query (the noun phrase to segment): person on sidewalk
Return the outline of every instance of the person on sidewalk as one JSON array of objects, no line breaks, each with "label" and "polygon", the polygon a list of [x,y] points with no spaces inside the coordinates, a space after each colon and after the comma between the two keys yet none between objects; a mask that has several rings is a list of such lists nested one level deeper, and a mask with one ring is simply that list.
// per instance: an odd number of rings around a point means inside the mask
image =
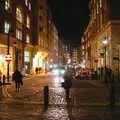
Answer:
[{"label": "person on sidewalk", "polygon": [[21,85],[23,85],[23,80],[22,82],[23,76],[20,72],[20,71],[16,69],[12,76],[12,80],[15,81],[16,91],[17,92],[21,91],[20,90]]},{"label": "person on sidewalk", "polygon": [[64,76],[64,86],[63,86],[65,90],[66,96],[66,100],[67,100],[71,99],[69,98],[70,90],[71,86],[72,88],[72,78],[68,72],[66,72],[66,74]]}]

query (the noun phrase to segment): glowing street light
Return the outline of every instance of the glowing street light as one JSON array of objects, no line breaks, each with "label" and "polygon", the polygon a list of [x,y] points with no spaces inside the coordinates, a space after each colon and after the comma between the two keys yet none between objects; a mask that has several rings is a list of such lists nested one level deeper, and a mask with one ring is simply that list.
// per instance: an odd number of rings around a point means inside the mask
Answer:
[{"label": "glowing street light", "polygon": [[[105,60],[104,58],[105,62],[105,67],[104,65],[105,69],[105,73],[106,71],[106,52],[108,41],[106,38],[107,37],[105,37],[102,42],[104,44],[105,54]],[[105,74],[105,78],[104,82],[107,83],[107,79]]]},{"label": "glowing street light", "polygon": [[102,42],[104,44],[105,54],[105,71],[106,69],[106,50],[108,42],[109,41],[105,38],[107,37],[105,37]]}]

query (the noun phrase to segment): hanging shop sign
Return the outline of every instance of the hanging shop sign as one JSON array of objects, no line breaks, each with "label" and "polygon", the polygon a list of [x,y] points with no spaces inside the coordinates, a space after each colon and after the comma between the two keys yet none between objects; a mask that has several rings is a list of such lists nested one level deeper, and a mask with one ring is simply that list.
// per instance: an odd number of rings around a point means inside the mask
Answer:
[{"label": "hanging shop sign", "polygon": [[99,60],[99,56],[96,56],[94,60],[94,61],[96,64]]}]

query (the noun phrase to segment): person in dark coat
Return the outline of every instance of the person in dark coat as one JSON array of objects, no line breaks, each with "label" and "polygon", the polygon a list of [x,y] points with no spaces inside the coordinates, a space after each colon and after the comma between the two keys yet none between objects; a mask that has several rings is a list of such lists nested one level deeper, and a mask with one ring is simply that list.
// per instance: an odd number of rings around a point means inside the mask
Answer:
[{"label": "person in dark coat", "polygon": [[16,89],[17,92],[21,91],[20,90],[21,85],[23,85],[23,80],[22,82],[23,77],[19,70],[15,70],[15,71],[12,76],[13,81],[15,81]]},{"label": "person in dark coat", "polygon": [[70,89],[72,86],[72,78],[68,72],[66,72],[66,74],[64,76],[64,86],[66,94],[66,100],[67,100],[71,99],[69,97]]}]

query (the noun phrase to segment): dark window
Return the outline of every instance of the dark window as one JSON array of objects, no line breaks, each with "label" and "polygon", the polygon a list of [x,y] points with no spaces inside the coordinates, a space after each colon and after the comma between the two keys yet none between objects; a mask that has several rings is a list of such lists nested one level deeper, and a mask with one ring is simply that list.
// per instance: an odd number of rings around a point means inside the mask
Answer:
[{"label": "dark window", "polygon": [[39,27],[39,31],[42,32],[43,31],[43,27]]},{"label": "dark window", "polygon": [[39,19],[42,20],[43,20],[43,16],[39,16]]},{"label": "dark window", "polygon": [[43,7],[44,6],[40,5],[40,9],[43,9]]}]

